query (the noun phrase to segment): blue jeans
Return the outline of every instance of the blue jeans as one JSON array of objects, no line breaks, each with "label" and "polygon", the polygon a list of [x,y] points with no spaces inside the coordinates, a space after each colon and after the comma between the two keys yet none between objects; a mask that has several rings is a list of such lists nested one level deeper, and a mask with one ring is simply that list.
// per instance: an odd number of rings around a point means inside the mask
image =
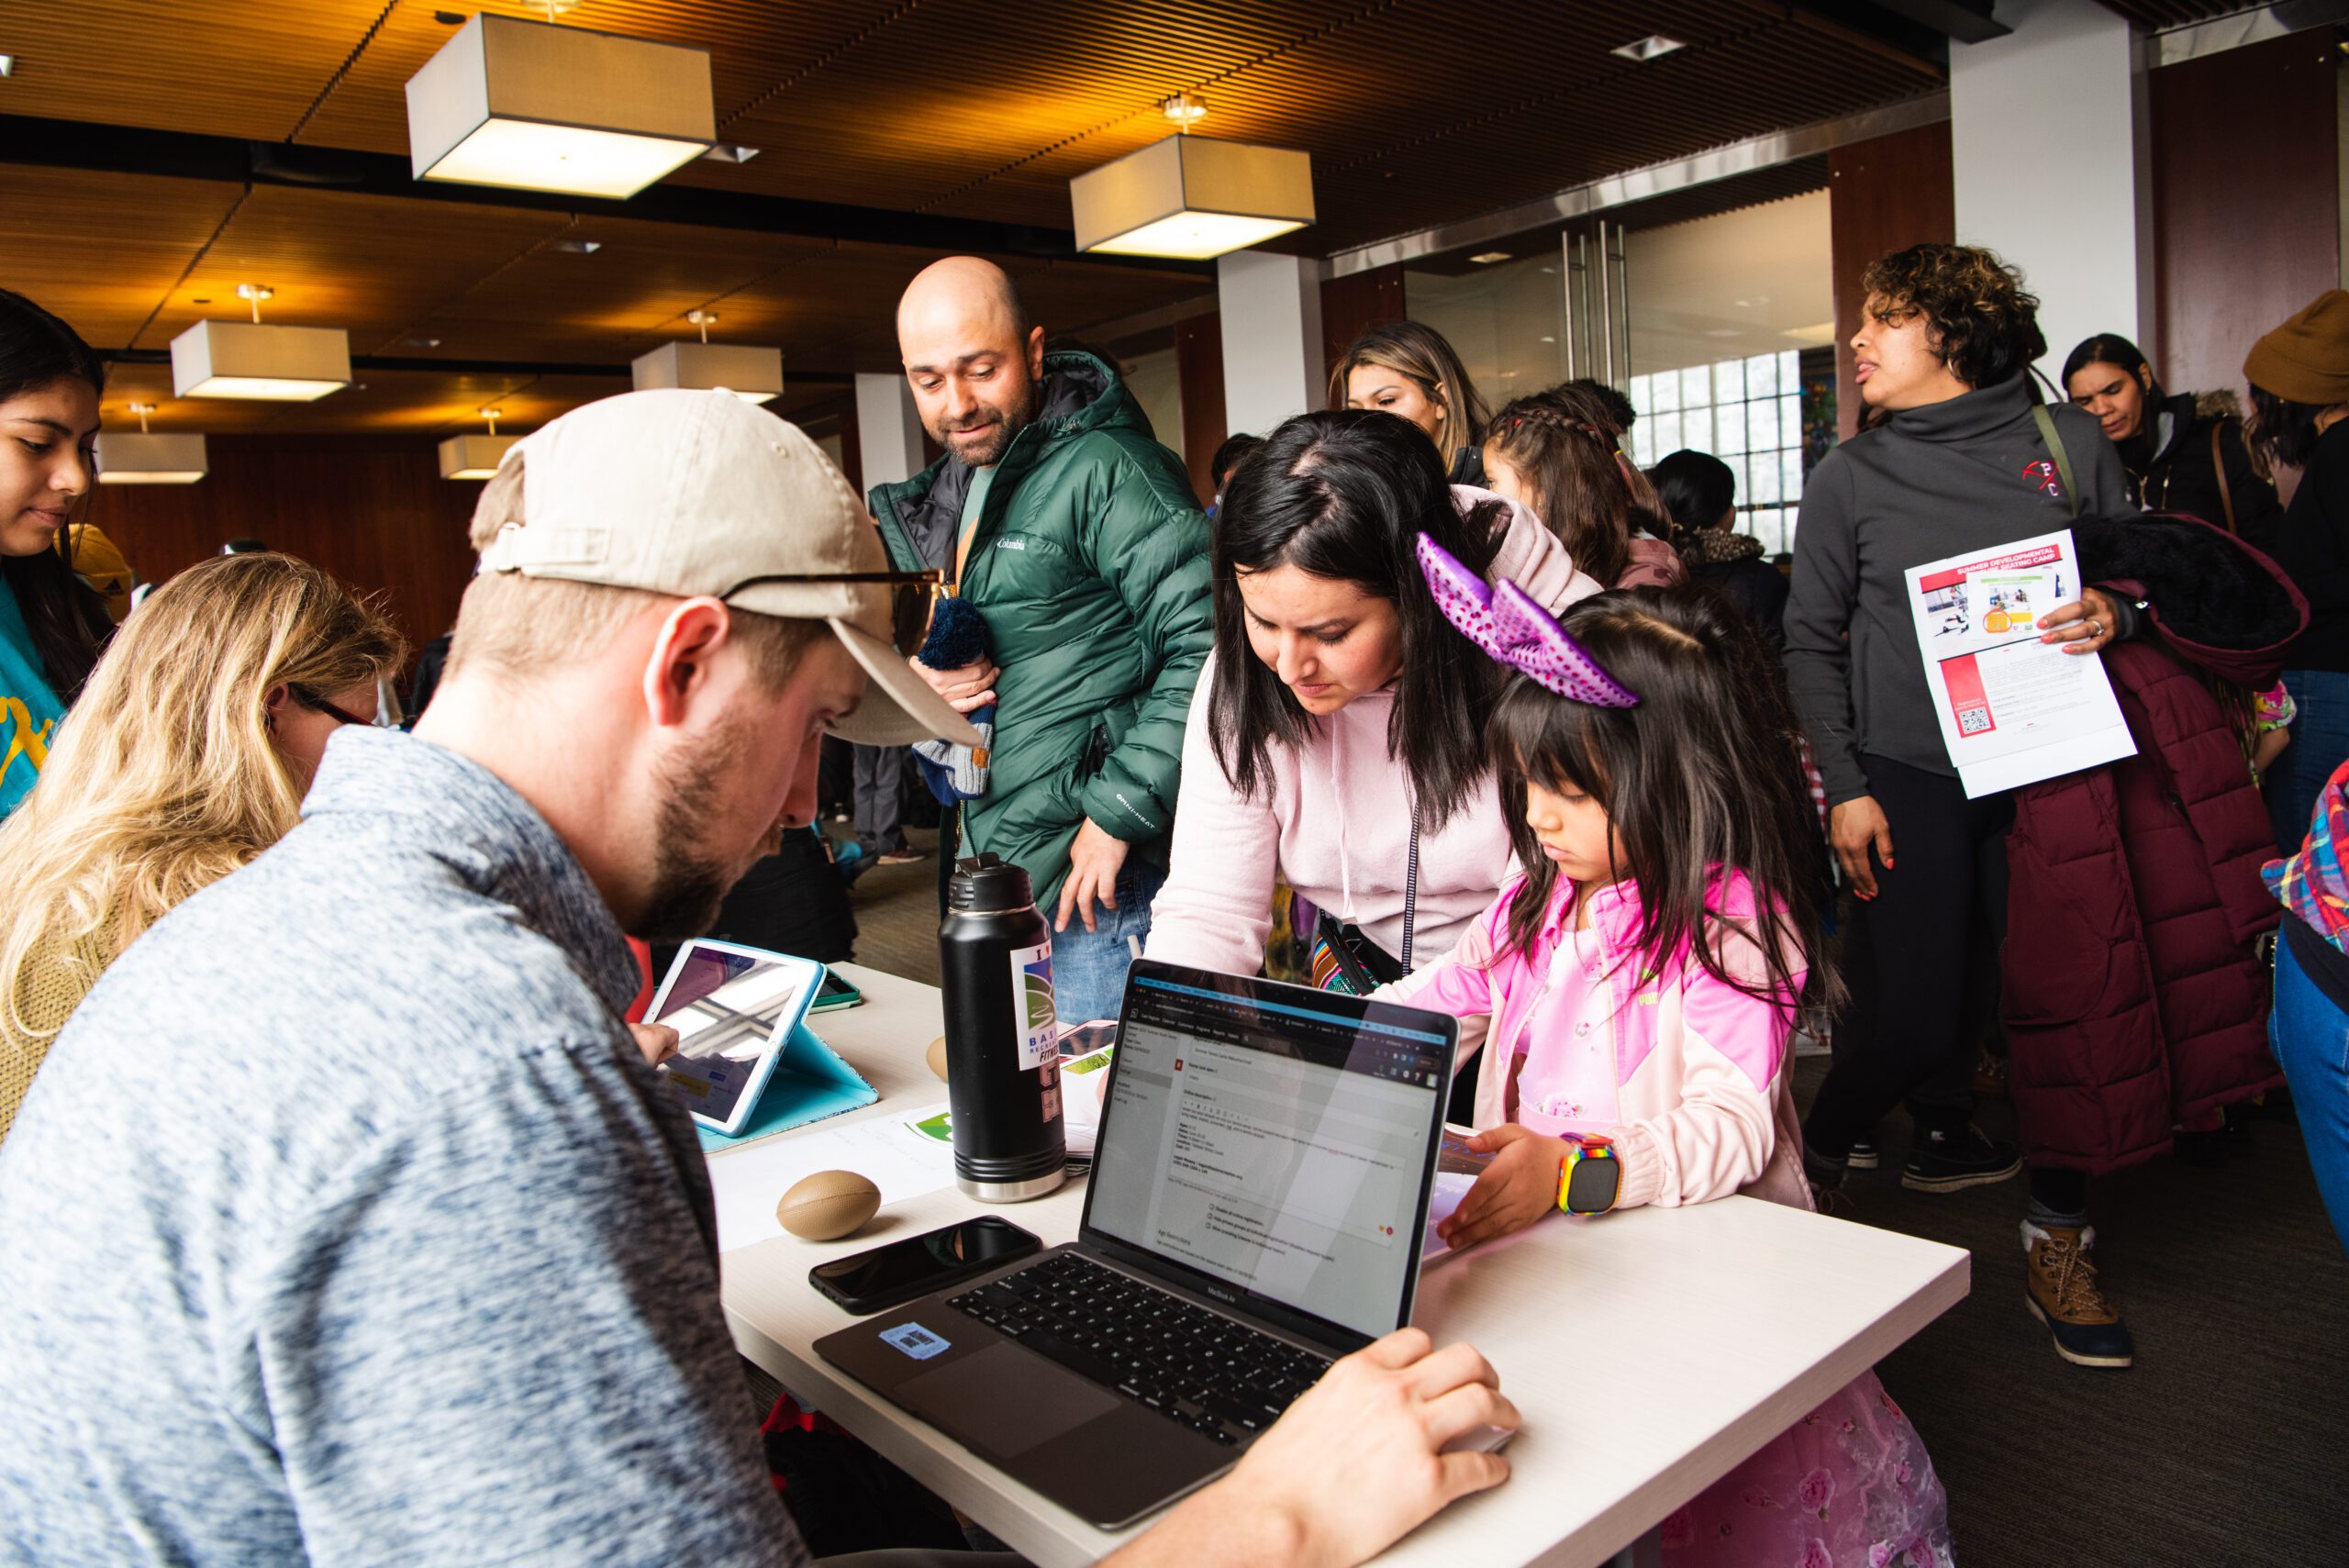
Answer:
[{"label": "blue jeans", "polygon": [[2275,995],[2269,1021],[2269,1043],[2287,1076],[2313,1170],[2336,1233],[2349,1247],[2349,1018],[2302,970],[2288,941],[2279,940],[2277,950]]},{"label": "blue jeans", "polygon": [[[1134,946],[1146,940],[1150,928],[1151,906],[1167,874],[1162,868],[1130,859],[1116,881],[1117,907],[1095,906],[1096,929],[1085,930],[1079,913],[1072,909],[1068,929],[1052,935],[1052,975],[1056,1016],[1063,1026],[1118,1017]],[[1045,910],[1049,918],[1057,909]]]},{"label": "blue jeans", "polygon": [[2334,770],[2349,758],[2349,673],[2287,670],[2281,680],[2299,708],[2288,746],[2268,769],[2266,794],[2276,840],[2284,854],[2297,853],[2307,833],[2316,801]]}]

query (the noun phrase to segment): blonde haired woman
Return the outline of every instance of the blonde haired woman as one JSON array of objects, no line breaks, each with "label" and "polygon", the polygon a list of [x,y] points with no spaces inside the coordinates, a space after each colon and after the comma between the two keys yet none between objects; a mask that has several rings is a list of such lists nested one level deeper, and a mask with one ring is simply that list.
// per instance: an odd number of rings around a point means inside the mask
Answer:
[{"label": "blonde haired woman", "polygon": [[397,671],[406,645],[387,618],[317,568],[280,553],[221,556],[189,569],[157,590],[124,625],[89,678],[31,793],[0,828],[0,862],[11,870],[0,904],[0,1138],[4,1138],[43,1054],[108,963],[177,903],[251,860],[291,830],[328,737],[342,725],[374,722],[379,680]]},{"label": "blonde haired woman", "polygon": [[1362,408],[1395,414],[1419,428],[1438,448],[1452,484],[1486,486],[1481,450],[1489,421],[1486,406],[1470,379],[1457,351],[1439,331],[1422,323],[1407,320],[1374,327],[1358,337],[1332,369],[1328,394],[1331,408]]}]

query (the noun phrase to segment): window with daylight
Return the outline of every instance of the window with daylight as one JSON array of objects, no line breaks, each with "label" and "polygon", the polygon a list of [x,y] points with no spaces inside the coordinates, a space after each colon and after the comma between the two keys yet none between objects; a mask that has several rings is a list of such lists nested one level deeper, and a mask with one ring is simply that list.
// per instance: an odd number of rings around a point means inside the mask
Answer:
[{"label": "window with daylight", "polygon": [[1683,448],[1711,453],[1726,462],[1736,477],[1737,530],[1756,536],[1768,554],[1790,550],[1804,475],[1804,429],[1799,350],[1789,350],[1632,376],[1628,392],[1639,417],[1631,432],[1634,461],[1644,469]]}]

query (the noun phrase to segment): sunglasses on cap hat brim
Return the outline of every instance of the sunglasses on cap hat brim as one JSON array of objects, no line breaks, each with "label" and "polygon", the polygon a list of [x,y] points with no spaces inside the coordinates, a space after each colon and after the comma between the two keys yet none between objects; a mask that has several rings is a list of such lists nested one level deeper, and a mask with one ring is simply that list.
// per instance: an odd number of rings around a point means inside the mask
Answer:
[{"label": "sunglasses on cap hat brim", "polygon": [[874,585],[887,588],[890,597],[891,642],[898,653],[909,658],[917,654],[927,637],[931,607],[944,590],[944,573],[935,569],[915,572],[884,572],[758,575],[739,582],[715,596],[727,603],[750,587],[772,584],[816,585]]},{"label": "sunglasses on cap hat brim", "polygon": [[737,583],[717,596],[725,602],[751,586],[771,584],[818,585],[871,585],[887,588],[890,597],[890,638],[885,641],[848,620],[828,617],[828,622],[872,682],[864,702],[829,728],[834,735],[863,744],[905,744],[933,738],[970,746],[984,745],[984,738],[906,663],[927,639],[931,607],[945,587],[942,571],[924,571],[757,575]]}]

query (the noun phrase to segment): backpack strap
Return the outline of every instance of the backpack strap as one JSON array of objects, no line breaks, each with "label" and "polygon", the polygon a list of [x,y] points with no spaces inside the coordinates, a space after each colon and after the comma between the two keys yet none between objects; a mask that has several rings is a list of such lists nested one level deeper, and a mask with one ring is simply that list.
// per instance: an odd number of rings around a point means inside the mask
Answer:
[{"label": "backpack strap", "polygon": [[2031,411],[2043,441],[2055,465],[2065,488],[2067,504],[2071,515],[2076,517],[2079,515],[2080,506],[2079,493],[2073,468],[2052,416],[2044,405],[2033,404]]},{"label": "backpack strap", "polygon": [[2230,484],[2224,470],[2222,441],[2225,420],[2213,421],[2211,432],[2211,456],[2227,531],[2232,536],[2238,533]]}]

